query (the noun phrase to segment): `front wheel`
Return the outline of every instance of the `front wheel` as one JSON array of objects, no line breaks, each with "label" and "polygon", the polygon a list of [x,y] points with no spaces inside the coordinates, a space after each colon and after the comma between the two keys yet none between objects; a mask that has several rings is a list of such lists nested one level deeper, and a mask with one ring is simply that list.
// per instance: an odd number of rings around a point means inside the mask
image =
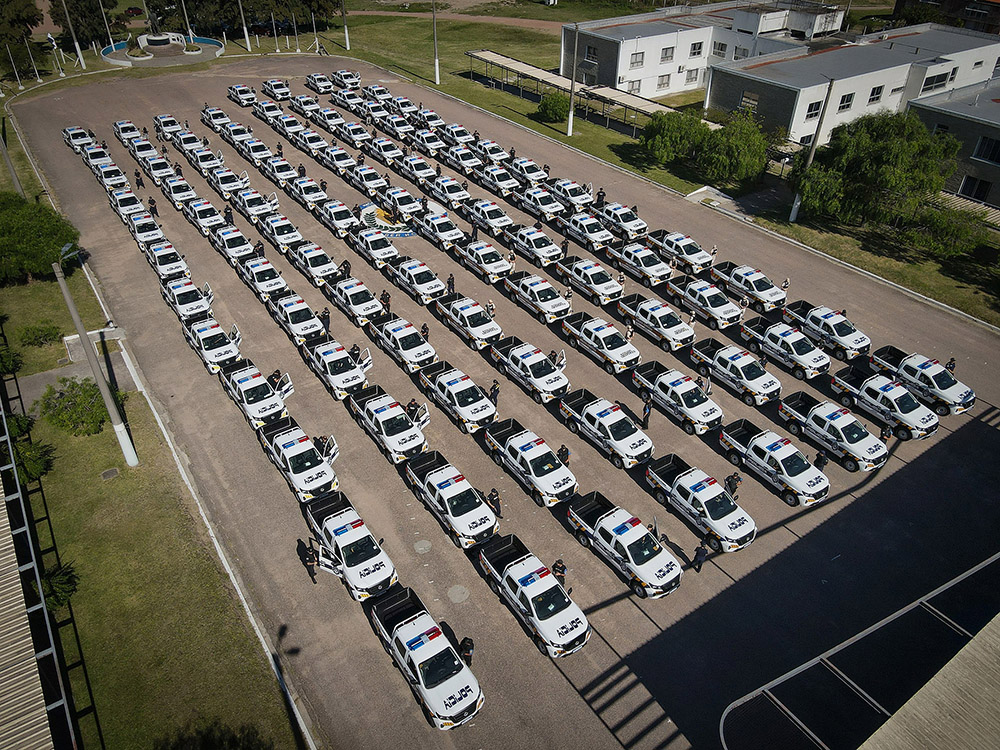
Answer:
[{"label": "front wheel", "polygon": [[537,321],[544,326],[548,324],[548,320],[546,315],[543,311],[537,314]]},{"label": "front wheel", "polygon": [[834,358],[841,361],[846,361],[847,358],[846,353],[843,349],[835,348],[833,352]]},{"label": "front wheel", "polygon": [[682,425],[684,432],[689,435],[695,435],[696,431],[695,425],[689,421],[685,421]]},{"label": "front wheel", "polygon": [[647,596],[647,592],[645,588],[641,582],[633,580],[630,585],[631,590],[636,597],[640,599],[645,599]]},{"label": "front wheel", "polygon": [[748,345],[748,349],[755,354],[760,352],[761,347],[759,343],[755,340],[751,340]]},{"label": "front wheel", "polygon": [[570,432],[574,434],[577,434],[579,430],[579,425],[574,419],[570,418],[567,421],[567,427]]},{"label": "front wheel", "polygon": [[460,540],[456,534],[452,533],[450,537],[453,543],[458,549],[462,549],[462,545]]},{"label": "front wheel", "polygon": [[577,338],[575,337],[570,337],[569,341],[570,347],[576,349],[579,347],[579,343]]},{"label": "front wheel", "polygon": [[904,441],[910,440],[913,437],[912,432],[908,427],[904,426],[900,426],[896,428],[895,433],[896,436],[899,440]]},{"label": "front wheel", "polygon": [[669,352],[672,350],[671,343],[668,339],[662,339],[659,344],[660,349],[665,352]]},{"label": "front wheel", "polygon": [[540,637],[536,636],[534,640],[536,647],[540,653],[544,656],[548,657],[549,656],[547,648],[544,642]]},{"label": "front wheel", "polygon": [[838,397],[839,403],[843,406],[849,408],[853,405],[853,398],[850,394],[844,393]]},{"label": "front wheel", "polygon": [[764,304],[758,301],[753,304],[753,308],[758,314],[763,315],[765,312]]},{"label": "front wheel", "polygon": [[714,331],[718,330],[718,321],[714,318],[709,317],[707,324],[710,330]]},{"label": "front wheel", "polygon": [[782,499],[788,506],[793,507],[797,507],[799,504],[797,496],[793,492],[789,491],[782,492]]},{"label": "front wheel", "polygon": [[613,454],[611,458],[611,462],[616,469],[623,469],[624,467],[623,459],[617,454]]},{"label": "front wheel", "polygon": [[793,375],[796,379],[801,381],[805,380],[806,375],[805,370],[800,367],[796,367],[793,371]]},{"label": "front wheel", "polygon": [[709,547],[712,551],[717,553],[722,551],[722,547],[721,540],[717,537],[713,536],[709,536],[707,542]]},{"label": "front wheel", "polygon": [[610,362],[605,364],[604,368],[606,372],[610,375],[614,376],[616,373],[615,366]]},{"label": "front wheel", "polygon": [[850,473],[854,473],[858,472],[860,468],[858,462],[854,459],[849,457],[844,459],[843,464],[844,468]]},{"label": "front wheel", "polygon": [[934,406],[934,412],[940,417],[944,417],[950,415],[950,409],[948,405],[943,403],[940,403]]},{"label": "front wheel", "polygon": [[533,490],[532,495],[532,499],[536,505],[540,508],[544,508],[545,505],[543,495],[537,490]]},{"label": "front wheel", "polygon": [[650,278],[648,277],[644,277],[642,283],[644,287],[648,289],[652,287],[652,283]]},{"label": "front wheel", "polygon": [[532,398],[536,404],[540,405],[543,403],[542,394],[538,391],[534,391],[532,394]]},{"label": "front wheel", "polygon": [[754,394],[747,392],[742,395],[741,400],[747,405],[752,407],[756,405],[756,399]]},{"label": "front wheel", "polygon": [[492,455],[493,460],[496,465],[502,467],[503,463],[502,457],[499,452],[494,452]]},{"label": "front wheel", "polygon": [[576,535],[575,535],[577,540],[582,547],[586,548],[590,546],[590,539],[584,531],[578,531]]},{"label": "front wheel", "polygon": [[709,374],[709,369],[707,365],[703,363],[698,365],[697,370],[700,375],[707,377]]}]

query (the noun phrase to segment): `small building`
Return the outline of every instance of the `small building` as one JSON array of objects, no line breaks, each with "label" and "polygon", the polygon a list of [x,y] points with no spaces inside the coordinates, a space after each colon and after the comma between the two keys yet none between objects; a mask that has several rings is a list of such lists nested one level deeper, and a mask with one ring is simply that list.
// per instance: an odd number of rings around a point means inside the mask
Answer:
[{"label": "small building", "polygon": [[961,142],[956,173],[946,181],[945,191],[995,207],[1000,207],[1000,80],[993,80],[920,98],[910,102],[909,107],[932,132],[948,132]]},{"label": "small building", "polygon": [[717,62],[743,59],[787,49],[795,49],[813,39],[836,33],[843,22],[844,12],[836,6],[802,0],[775,0],[769,3],[754,4],[723,2],[693,7],[679,6],[642,14],[564,25],[562,30],[560,75],[572,78],[574,66],[573,52],[576,45],[577,80],[587,85],[603,85],[648,98],[653,98],[705,87],[709,66]]},{"label": "small building", "polygon": [[988,81],[1000,60],[1000,37],[930,23],[865,36],[821,50],[802,48],[777,52],[752,59],[713,64],[706,96],[706,107],[730,112],[744,107],[756,113],[766,128],[785,127],[790,141],[809,145],[814,138],[829,88],[829,103],[818,143],[826,143],[833,128],[880,109],[903,112],[910,101],[920,97]]},{"label": "small building", "polygon": [[920,8],[919,21],[933,21],[992,34],[1000,33],[1000,0],[918,0],[896,0],[893,13],[894,18],[901,18],[908,8]]}]

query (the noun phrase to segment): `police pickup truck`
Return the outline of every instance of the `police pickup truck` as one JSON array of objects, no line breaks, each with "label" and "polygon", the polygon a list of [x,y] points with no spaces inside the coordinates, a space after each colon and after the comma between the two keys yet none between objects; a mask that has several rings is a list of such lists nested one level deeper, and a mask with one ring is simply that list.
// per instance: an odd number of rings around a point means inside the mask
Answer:
[{"label": "police pickup truck", "polygon": [[804,299],[788,304],[782,309],[782,321],[798,327],[821,346],[831,351],[835,358],[842,361],[868,355],[871,345],[871,339],[855,327],[842,312],[823,306],[815,306]]},{"label": "police pickup truck", "polygon": [[241,359],[221,367],[219,377],[225,391],[240,409],[250,425],[256,429],[274,421],[288,416],[288,410],[284,400],[295,391],[289,376],[286,372],[273,387],[250,359]]},{"label": "police pickup truck", "polygon": [[397,171],[402,175],[411,181],[422,187],[435,177],[435,172],[421,156],[412,154],[409,156],[405,156],[396,162]]},{"label": "police pickup truck", "polygon": [[399,578],[391,559],[381,547],[382,539],[377,542],[359,514],[344,494],[337,490],[309,500],[305,505],[305,514],[314,535],[318,542],[319,553],[318,566],[342,579],[353,599],[360,602],[386,593]]},{"label": "police pickup truck", "polygon": [[386,166],[390,166],[394,163],[396,159],[402,157],[402,150],[391,140],[384,137],[380,137],[367,141],[364,145],[364,149],[374,158]]},{"label": "police pickup truck", "polygon": [[552,178],[545,181],[546,187],[559,202],[563,204],[568,211],[577,212],[586,210],[593,202],[593,196],[583,187],[574,181],[566,178]]},{"label": "police pickup truck", "polygon": [[241,153],[245,152],[241,144],[254,139],[251,131],[241,123],[237,122],[228,122],[219,131],[223,139],[229,143]]},{"label": "police pickup truck", "polygon": [[362,164],[358,164],[346,174],[346,180],[357,189],[372,198],[380,191],[387,187],[385,179],[380,175],[376,169],[370,166]]},{"label": "police pickup truck", "polygon": [[395,213],[406,222],[412,215],[422,213],[423,209],[421,202],[405,189],[401,187],[391,187],[378,195],[377,199],[380,203],[390,214]]},{"label": "police pickup truck", "polygon": [[333,89],[333,83],[324,73],[314,73],[308,75],[305,83],[306,87],[321,95],[330,93]]},{"label": "police pickup truck", "polygon": [[306,177],[301,177],[292,181],[287,185],[286,190],[294,199],[309,211],[314,211],[322,206],[329,201],[329,198],[323,189],[312,178]]},{"label": "police pickup truck", "polygon": [[435,309],[445,324],[465,339],[469,347],[474,350],[480,350],[500,340],[503,335],[502,329],[478,302],[473,299],[457,293],[450,293],[436,300]]},{"label": "police pickup truck", "polygon": [[201,148],[189,151],[186,155],[191,165],[201,173],[203,177],[207,177],[211,171],[224,166],[224,158],[220,149],[215,153],[206,148]]},{"label": "police pickup truck", "polygon": [[741,308],[734,304],[716,287],[708,282],[689,276],[679,276],[668,281],[668,288],[676,307],[686,306],[698,316],[705,318],[709,329],[718,330],[740,323],[742,314]]},{"label": "police pickup truck", "polygon": [[141,251],[145,252],[147,248],[167,242],[166,238],[160,227],[150,213],[138,213],[129,214],[126,220],[126,225]]},{"label": "police pickup truck", "polygon": [[349,395],[347,401],[349,409],[361,426],[371,436],[388,460],[396,465],[429,449],[422,429],[431,421],[426,404],[422,405],[412,419],[400,403],[387,394],[380,385],[372,385]]},{"label": "police pickup truck", "polygon": [[712,266],[710,273],[717,286],[724,292],[731,293],[735,296],[746,296],[750,302],[750,306],[760,314],[784,306],[786,299],[786,293],[778,287],[761,271],[749,265],[741,265],[728,260]]},{"label": "police pickup truck", "polygon": [[263,162],[274,157],[274,155],[264,142],[258,139],[251,139],[242,142],[236,147],[247,160],[252,162],[256,168],[260,169]]},{"label": "police pickup truck", "polygon": [[678,265],[684,272],[693,276],[708,268],[712,265],[713,258],[710,254],[702,249],[698,243],[689,236],[682,233],[659,229],[649,233],[645,239],[647,244],[659,250],[660,254],[666,259],[675,259]]},{"label": "police pickup truck", "polygon": [[227,261],[233,267],[247,259],[257,254],[253,246],[242,232],[232,225],[222,225],[209,234],[209,240],[212,245]]},{"label": "police pickup truck", "polygon": [[283,254],[287,253],[290,248],[305,241],[298,229],[288,218],[276,213],[264,218],[259,224],[260,234]]},{"label": "police pickup truck", "polygon": [[695,336],[693,329],[681,321],[679,315],[667,306],[664,302],[638,294],[632,294],[621,297],[616,308],[621,315],[659,344],[664,351],[675,351],[694,342]]},{"label": "police pickup truck", "polygon": [[566,236],[574,239],[594,254],[614,240],[614,236],[591,214],[582,212],[573,215],[568,218],[563,215],[556,217],[556,222]]},{"label": "police pickup truck", "polygon": [[596,209],[596,215],[610,230],[614,234],[626,241],[631,241],[645,236],[649,230],[647,224],[639,218],[635,211],[619,203],[605,203]]},{"label": "police pickup truck", "polygon": [[461,241],[454,245],[453,249],[460,263],[474,273],[479,275],[485,284],[492,284],[506,277],[511,272],[511,264],[488,242],[477,240]]},{"label": "police pickup truck", "polygon": [[678,455],[670,454],[649,462],[646,469],[646,481],[653,491],[655,499],[663,506],[671,505],[706,538],[711,550],[718,552],[731,552],[744,548],[754,541],[757,531],[755,523],[748,513],[738,505],[728,491],[714,478],[697,468],[693,468]]},{"label": "police pickup truck", "polygon": [[457,210],[467,201],[469,201],[471,197],[467,190],[455,178],[445,175],[437,176],[430,184],[426,186],[426,190],[436,199],[446,205]]},{"label": "police pickup truck", "polygon": [[495,141],[487,139],[480,139],[469,144],[472,149],[476,152],[485,163],[501,164],[510,158],[509,154]]},{"label": "police pickup truck", "polygon": [[278,208],[278,199],[276,193],[272,193],[270,197],[266,197],[254,189],[246,189],[233,194],[232,199],[233,206],[252,223],[256,224],[267,217],[274,215]]},{"label": "police pickup truck", "polygon": [[872,365],[902,382],[922,400],[933,408],[937,415],[960,414],[972,408],[976,400],[975,392],[956,378],[937,359],[931,359],[919,354],[907,353],[896,347],[889,345],[876,350],[870,358]]},{"label": "police pickup truck", "polygon": [[524,190],[513,194],[511,201],[528,213],[544,221],[550,221],[566,211],[565,207],[548,191],[541,187],[529,187]]},{"label": "police pickup truck", "polygon": [[433,129],[421,129],[416,131],[412,137],[415,148],[432,158],[436,157],[438,153],[446,148],[446,144]]},{"label": "police pickup truck", "polygon": [[333,234],[339,238],[344,238],[351,231],[360,225],[359,221],[351,212],[345,204],[336,200],[330,200],[324,204],[317,213],[319,220],[331,230]]},{"label": "police pickup truck", "polygon": [[207,281],[202,289],[198,289],[193,282],[187,279],[181,279],[162,283],[160,289],[161,295],[183,324],[194,318],[201,318],[212,315],[211,303],[215,297]]},{"label": "police pickup truck", "polygon": [[235,265],[236,273],[255,294],[261,302],[265,302],[271,295],[280,293],[288,289],[288,284],[284,280],[279,272],[266,257],[252,257]]},{"label": "police pickup truck", "polygon": [[334,171],[342,177],[357,164],[356,160],[344,149],[335,145],[331,145],[318,156],[319,161],[330,169]]},{"label": "police pickup truck", "polygon": [[723,427],[720,433],[720,442],[730,462],[737,467],[744,465],[778,490],[783,501],[790,506],[809,506],[828,498],[830,486],[828,478],[811,464],[801,452],[787,439],[770,430],[763,430],[744,418]]},{"label": "police pickup truck", "polygon": [[564,351],[560,354],[556,363],[533,345],[525,342],[514,336],[504,338],[492,345],[489,354],[500,370],[530,393],[534,401],[539,404],[546,403],[565,394],[570,386],[569,380],[563,373],[566,364]]},{"label": "police pickup truck", "polygon": [[298,177],[297,171],[288,161],[281,157],[273,157],[262,162],[260,166],[260,171],[269,179],[283,189],[287,187],[288,183]]},{"label": "police pickup truck", "polygon": [[577,312],[565,318],[562,322],[562,331],[567,336],[571,347],[583,350],[600,363],[609,374],[614,375],[638,365],[641,361],[641,355],[612,324],[601,318],[596,318],[585,312]]},{"label": "police pickup truck", "polygon": [[293,266],[299,270],[314,286],[319,287],[336,280],[340,276],[339,265],[317,244],[310,242],[297,245],[286,254]]},{"label": "police pickup truck", "polygon": [[883,442],[869,433],[865,426],[848,410],[828,401],[820,401],[803,390],[783,398],[779,405],[778,415],[785,423],[786,428],[794,437],[803,434],[821,447],[829,454],[841,457],[844,468],[851,472],[874,470],[882,466],[888,459],[888,450]]},{"label": "police pickup truck", "polygon": [[797,329],[785,323],[773,323],[762,316],[742,323],[741,337],[748,342],[747,346],[753,353],[762,353],[791,369],[795,378],[801,380],[814,377],[828,372],[830,365],[830,357],[817,348],[812,341]]},{"label": "police pickup truck", "polygon": [[311,118],[313,113],[320,109],[319,103],[317,99],[307,94],[301,94],[292,97],[289,102],[289,106],[291,110],[307,118]]},{"label": "police pickup truck", "polygon": [[256,96],[250,87],[243,84],[236,84],[228,87],[227,93],[227,97],[242,107],[250,106],[256,102]]},{"label": "police pickup truck", "polygon": [[658,285],[668,280],[672,272],[670,266],[664,262],[657,253],[639,242],[625,245],[613,243],[606,246],[605,251],[612,266],[622,268],[633,276],[639,279],[644,286],[648,288]]},{"label": "police pickup truck", "polygon": [[518,271],[511,274],[504,279],[504,287],[512,298],[535,315],[539,322],[544,325],[564,318],[571,313],[571,304],[563,298],[546,278],[524,271]]},{"label": "police pickup truck", "polygon": [[384,131],[394,138],[404,143],[408,142],[415,129],[404,116],[396,114],[391,114],[380,123]]},{"label": "police pickup truck", "polygon": [[197,194],[185,179],[181,177],[170,177],[162,181],[161,189],[164,194],[177,210],[182,210],[183,206],[188,202],[197,199]]},{"label": "police pickup truck", "polygon": [[138,213],[147,213],[147,209],[140,199],[129,189],[122,189],[109,192],[109,204],[124,223],[130,215]]},{"label": "police pickup truck", "polygon": [[520,183],[500,164],[489,163],[478,172],[478,175],[480,184],[496,193],[502,197],[507,197],[514,191],[520,189]]},{"label": "police pickup truck", "polygon": [[431,451],[413,458],[406,463],[405,478],[417,496],[439,521],[448,533],[457,548],[467,549],[485,541],[498,532],[499,523],[494,513],[484,501],[479,491],[438,451]]},{"label": "police pickup truck", "polygon": [[285,417],[265,425],[258,430],[258,437],[268,457],[283,475],[290,488],[302,503],[339,488],[339,480],[331,465],[339,454],[339,447],[331,434],[322,446],[317,446],[291,417]]},{"label": "police pickup truck", "polygon": [[302,343],[323,333],[323,326],[307,303],[295,292],[290,287],[280,292],[270,295],[266,301],[267,309],[272,317],[293,341],[297,345]]},{"label": "police pickup truck", "polygon": [[389,653],[434,727],[440,730],[450,730],[467,723],[479,712],[485,700],[479,684],[471,670],[462,663],[449,641],[416,594],[411,589],[395,586],[387,594],[380,596],[372,607],[371,618],[385,649]]},{"label": "police pickup truck", "polygon": [[202,360],[207,370],[213,374],[218,373],[222,366],[238,361],[241,356],[239,349],[242,334],[234,323],[228,336],[217,321],[209,316],[186,321],[183,325],[183,333],[188,343]]},{"label": "police pickup truck", "polygon": [[417,232],[430,242],[438,247],[442,251],[446,251],[465,239],[466,234],[453,223],[446,212],[428,212],[413,219],[412,226]]},{"label": "police pickup truck", "polygon": [[458,206],[459,212],[472,224],[481,228],[488,234],[495,237],[500,236],[505,226],[510,226],[513,222],[500,207],[496,202],[490,200],[473,198],[468,198]]},{"label": "police pickup truck", "polygon": [[170,243],[160,243],[147,246],[143,248],[144,255],[162,283],[185,277],[190,278],[191,273],[183,256],[179,254]]},{"label": "police pickup truck", "polygon": [[228,201],[235,192],[246,189],[249,185],[249,178],[246,170],[239,174],[228,168],[223,167],[212,171],[208,178],[209,184],[224,200]]},{"label": "police pickup truck", "polygon": [[388,259],[382,269],[383,273],[400,288],[412,295],[419,305],[425,305],[429,304],[446,293],[446,286],[424,262],[404,255]]},{"label": "police pickup truck", "polygon": [[459,172],[467,176],[473,175],[477,169],[484,165],[475,153],[465,145],[456,145],[448,148],[441,155],[442,160]]},{"label": "police pickup truck", "polygon": [[523,255],[538,267],[544,267],[556,262],[562,257],[562,251],[545,233],[532,227],[519,224],[512,224],[503,229],[503,238],[508,248]]},{"label": "police pickup truck", "polygon": [[473,433],[496,420],[497,412],[496,408],[481,388],[469,376],[446,361],[438,361],[419,370],[419,382],[424,391],[439,405],[441,409],[451,416],[463,433]]},{"label": "police pickup truck", "polygon": [[581,546],[591,548],[627,580],[632,593],[639,598],[659,599],[667,595],[680,586],[681,566],[639,519],[610,501],[601,492],[595,491],[571,500],[567,511],[568,519]]},{"label": "police pickup truck", "polygon": [[324,107],[316,110],[311,113],[310,118],[314,123],[323,128],[329,132],[333,133],[337,127],[345,122],[344,117],[336,110],[330,107]]},{"label": "police pickup truck", "polygon": [[700,386],[690,377],[675,369],[668,368],[657,360],[642,363],[632,370],[632,381],[642,397],[650,396],[654,402],[680,422],[683,429],[689,435],[702,434],[721,425],[723,418],[722,409],[706,395]]},{"label": "police pickup truck", "polygon": [[554,269],[555,275],[565,284],[575,287],[588,297],[598,307],[619,300],[624,292],[623,288],[598,262],[575,256],[568,256],[556,262]]},{"label": "police pickup truck", "polygon": [[361,78],[359,73],[351,70],[343,69],[333,72],[330,76],[334,84],[346,89],[355,90],[360,88]]},{"label": "police pickup truck", "polygon": [[535,433],[524,428],[515,418],[492,422],[485,429],[485,445],[495,463],[509,471],[513,477],[528,489],[534,502],[540,507],[550,507],[572,497],[579,486],[574,474],[558,458],[542,438]]},{"label": "police pickup truck", "polygon": [[211,202],[199,199],[190,201],[184,205],[182,210],[185,218],[207,238],[215,227],[225,224],[224,218]]},{"label": "police pickup truck", "polygon": [[507,165],[508,169],[514,177],[520,181],[526,187],[530,187],[543,182],[548,179],[548,174],[533,161],[527,158],[520,157],[510,160]]},{"label": "police pickup truck", "polygon": [[375,229],[365,229],[356,234],[348,234],[346,240],[353,249],[377,268],[381,269],[390,259],[398,257],[399,253],[389,238],[385,236],[381,230]]},{"label": "police pickup truck", "polygon": [[308,366],[319,378],[336,399],[342,400],[350,394],[368,386],[368,382],[365,373],[372,368],[372,358],[368,348],[359,351],[356,357],[337,341],[325,333],[299,345],[299,351]]},{"label": "police pickup truck", "polygon": [[506,603],[531,634],[539,652],[552,658],[566,657],[582,649],[589,640],[592,630],[585,614],[571,599],[546,566],[514,535],[501,536],[496,535],[479,547],[480,566],[492,591]]},{"label": "police pickup truck", "polygon": [[576,434],[581,433],[609,457],[616,469],[630,468],[651,459],[654,448],[653,443],[621,410],[619,406],[584,389],[578,389],[562,397],[559,403],[559,412],[570,432]]},{"label": "police pickup truck", "polygon": [[760,405],[780,397],[781,385],[779,380],[767,372],[760,362],[749,353],[734,345],[726,345],[713,338],[708,338],[695,343],[690,350],[691,359],[700,374],[722,382],[735,391],[748,406]]},{"label": "police pickup truck", "polygon": [[371,335],[375,340],[377,345],[400,363],[408,373],[413,373],[439,360],[435,350],[410,322],[391,313],[381,312],[371,317],[367,324]]},{"label": "police pickup truck", "polygon": [[839,393],[838,401],[847,408],[857,405],[894,429],[895,435],[901,440],[930,438],[939,428],[939,418],[915,398],[909,390],[900,383],[880,374],[873,375],[857,367],[849,366],[832,375],[832,388]]}]

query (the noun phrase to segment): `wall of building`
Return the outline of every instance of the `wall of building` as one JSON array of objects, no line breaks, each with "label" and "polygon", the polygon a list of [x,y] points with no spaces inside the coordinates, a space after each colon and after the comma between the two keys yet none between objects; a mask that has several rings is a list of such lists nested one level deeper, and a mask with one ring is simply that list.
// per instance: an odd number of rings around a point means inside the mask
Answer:
[{"label": "wall of building", "polygon": [[[704,87],[706,70],[711,62],[732,59],[733,50],[731,44],[726,47],[727,57],[713,56],[713,26],[683,30],[649,37],[622,41],[619,51],[617,88],[631,92],[649,98],[660,97],[681,91]],[[632,67],[632,56],[640,53],[643,57],[642,67]],[[662,50],[673,48],[672,59],[661,62]],[[692,45],[700,45],[700,54],[692,55]],[[669,84],[661,80],[660,76],[669,76]]]},{"label": "wall of building", "polygon": [[[618,79],[619,42],[587,32],[581,29],[579,35],[577,54],[577,80],[588,85],[602,85],[615,87]],[[563,27],[561,68],[559,73],[568,78],[572,77],[573,67],[574,29]],[[588,46],[596,50],[596,62],[588,59]]]},{"label": "wall of building", "polygon": [[788,127],[796,108],[799,92],[793,89],[771,85],[761,86],[759,81],[742,75],[737,71],[721,68],[713,68],[708,93],[708,108],[726,111],[735,111],[744,105],[744,97],[746,93],[755,94],[757,98],[755,111],[765,130],[772,130],[778,127]]},{"label": "wall of building", "polygon": [[893,17],[899,17],[907,7],[915,7],[924,12],[931,11],[940,15],[939,22],[972,30],[994,34],[1000,33],[1000,4],[993,2],[978,2],[966,0],[896,0]]}]

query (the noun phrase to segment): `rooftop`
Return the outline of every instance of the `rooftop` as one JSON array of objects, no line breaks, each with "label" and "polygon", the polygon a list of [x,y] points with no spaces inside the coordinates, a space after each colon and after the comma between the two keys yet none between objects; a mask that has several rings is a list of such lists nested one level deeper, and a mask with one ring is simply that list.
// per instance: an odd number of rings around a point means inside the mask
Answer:
[{"label": "rooftop", "polygon": [[1000,79],[993,79],[986,82],[927,96],[911,101],[911,106],[946,112],[971,120],[975,120],[993,125],[1000,125]]}]

